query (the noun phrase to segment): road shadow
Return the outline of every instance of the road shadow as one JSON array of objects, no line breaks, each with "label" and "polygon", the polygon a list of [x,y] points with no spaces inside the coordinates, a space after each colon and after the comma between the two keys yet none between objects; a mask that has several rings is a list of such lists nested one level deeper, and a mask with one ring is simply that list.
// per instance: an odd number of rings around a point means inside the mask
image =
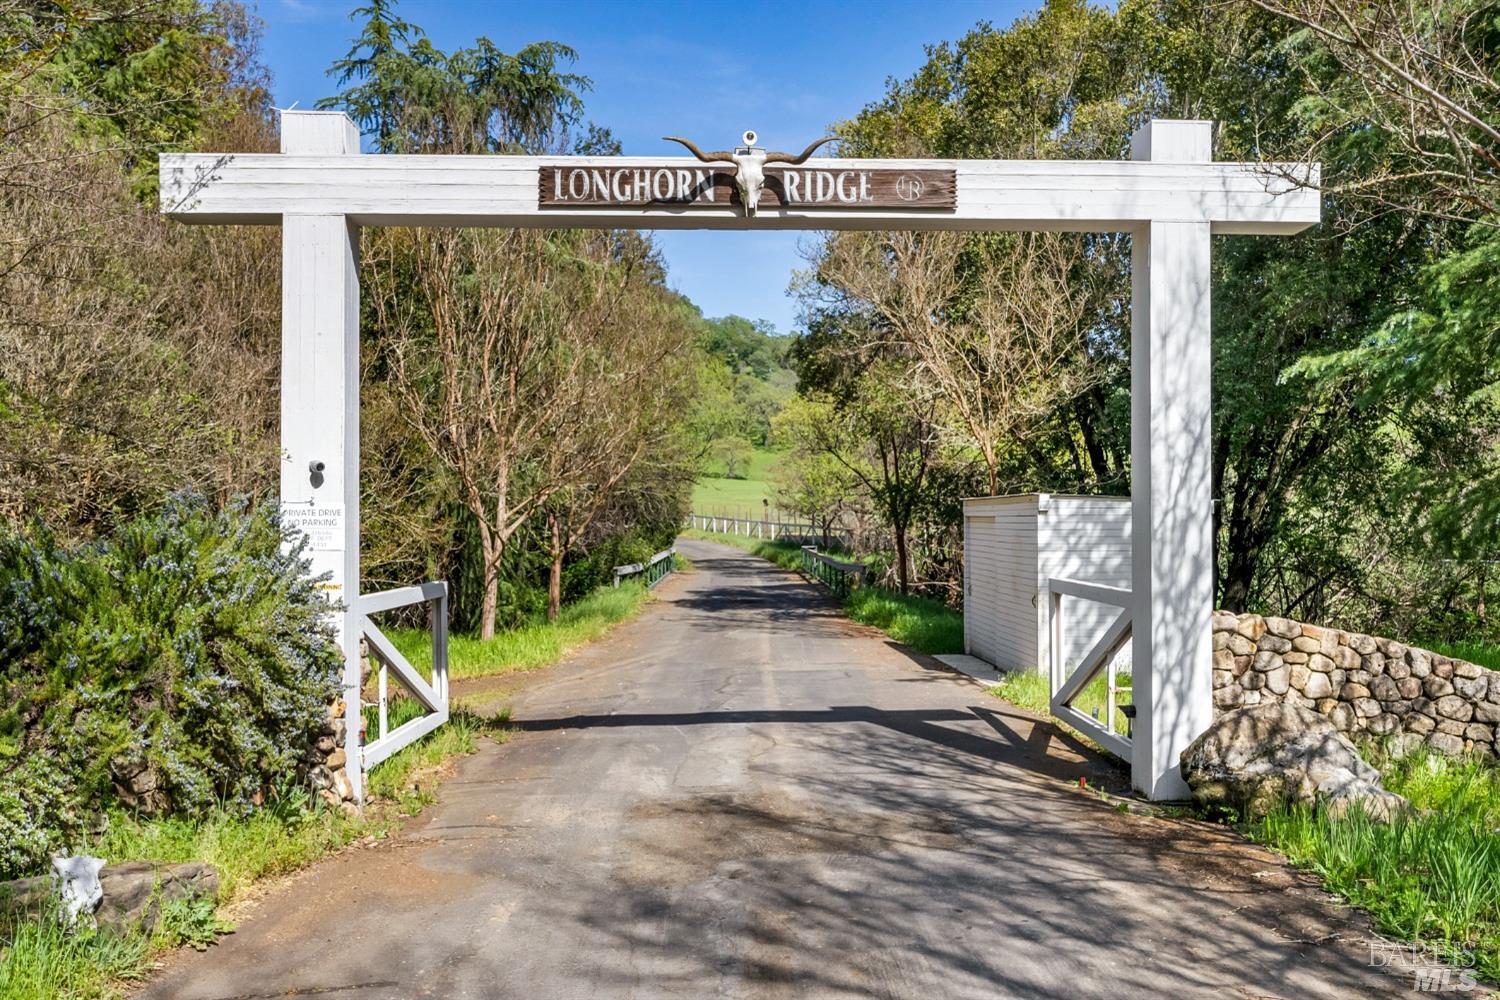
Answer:
[{"label": "road shadow", "polygon": [[[1062,728],[997,700],[994,706],[975,704],[963,709],[948,708],[882,709],[869,706],[835,706],[823,709],[730,710],[676,713],[615,713],[604,715],[583,714],[515,720],[512,728],[527,732],[578,731],[596,729],[652,727],[674,728],[731,725],[771,725],[805,727],[861,725],[882,728],[914,739],[911,755],[920,757],[926,744],[970,757],[976,765],[1001,765],[1075,785],[1081,778],[1093,787],[1122,794],[1128,792],[1128,775],[1115,758],[1096,751]],[[984,732],[975,732],[974,723],[979,721],[989,728]],[[1065,754],[1054,752],[1055,747],[1069,751]]]},{"label": "road shadow", "polygon": [[1402,983],[1369,966],[1360,917],[1333,909],[1270,854],[1213,825],[1121,815],[1106,802],[1060,780],[1076,773],[1038,754],[1039,732],[1020,714],[983,706],[889,710],[854,705],[815,710],[580,715],[522,723],[531,732],[578,728],[596,735],[652,727],[744,726],[767,749],[754,755],[753,780],[730,787],[664,790],[630,805],[604,869],[568,900],[533,899],[529,926],[564,929],[571,946],[588,953],[588,979],[606,996],[648,987],[652,995],[700,995],[714,983],[737,981],[750,997],[1154,997],[1163,996],[1368,997],[1402,992]]}]

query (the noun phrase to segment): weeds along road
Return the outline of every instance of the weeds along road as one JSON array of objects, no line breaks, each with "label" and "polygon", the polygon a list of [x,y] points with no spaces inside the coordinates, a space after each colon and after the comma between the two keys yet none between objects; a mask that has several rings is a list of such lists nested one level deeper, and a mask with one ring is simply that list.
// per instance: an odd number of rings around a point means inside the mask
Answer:
[{"label": "weeds along road", "polygon": [[155,998],[330,996],[345,1000],[421,997],[598,1000],[617,998],[1367,997],[1410,992],[1411,980],[1372,965],[1363,922],[1330,906],[1270,855],[1204,824],[1122,815],[1077,784],[1120,783],[1120,775],[1053,727],[986,695],[980,686],[847,621],[815,588],[733,548],[685,540],[695,571],[669,579],[643,616],[507,697],[524,732],[463,761],[425,817],[389,844],[332,858],[269,897],[227,938],[203,954],[181,954],[143,994]]}]

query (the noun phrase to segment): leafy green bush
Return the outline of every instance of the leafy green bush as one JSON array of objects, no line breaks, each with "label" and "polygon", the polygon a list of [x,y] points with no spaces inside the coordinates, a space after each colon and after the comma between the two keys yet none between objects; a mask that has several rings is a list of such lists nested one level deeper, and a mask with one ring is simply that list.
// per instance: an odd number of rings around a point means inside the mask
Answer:
[{"label": "leafy green bush", "polygon": [[570,603],[585,600],[599,588],[613,586],[615,566],[647,562],[657,553],[671,546],[672,538],[663,539],[657,534],[640,530],[628,530],[619,532],[597,542],[584,555],[571,557],[564,569],[563,588],[564,601]]},{"label": "leafy green bush", "polygon": [[266,788],[301,772],[338,688],[340,661],[319,582],[308,577],[300,546],[287,549],[275,509],[238,504],[217,512],[198,496],[178,496],[156,513],[125,523],[113,539],[63,548],[44,529],[0,533],[0,763],[10,774],[0,789],[0,876],[23,874],[40,866],[47,851],[84,827],[112,798],[140,812],[246,810]]}]

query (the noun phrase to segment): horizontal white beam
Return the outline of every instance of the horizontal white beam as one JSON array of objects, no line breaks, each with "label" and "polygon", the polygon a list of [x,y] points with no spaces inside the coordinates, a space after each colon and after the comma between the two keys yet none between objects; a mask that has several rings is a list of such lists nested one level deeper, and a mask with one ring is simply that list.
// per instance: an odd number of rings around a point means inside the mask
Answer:
[{"label": "horizontal white beam", "polygon": [[1128,609],[1133,607],[1132,593],[1130,589],[1076,580],[1068,578],[1053,577],[1047,580],[1046,587],[1051,593],[1064,595],[1122,608]]},{"label": "horizontal white beam", "polygon": [[1054,706],[1053,713],[1056,717],[1069,724],[1126,762],[1133,761],[1133,741],[1116,733],[1112,733],[1103,725],[1071,705]]},{"label": "horizontal white beam", "polygon": [[448,594],[446,581],[435,581],[381,592],[360,595],[356,601],[358,612],[368,615],[440,599]]},{"label": "horizontal white beam", "polygon": [[539,171],[543,165],[604,166],[694,166],[691,158],[396,155],[163,154],[160,158],[162,212],[183,222],[279,224],[283,215],[341,215],[360,225],[445,225],[547,228],[736,229],[1032,229],[1098,231],[1127,230],[1149,220],[1209,222],[1216,233],[1294,233],[1319,221],[1318,166],[1305,164],[1268,164],[1050,160],[1042,161],[817,159],[823,169],[954,169],[957,176],[956,210],[767,208],[747,219],[733,206],[665,208],[540,208]]},{"label": "horizontal white beam", "polygon": [[446,709],[440,712],[436,712],[415,718],[392,730],[382,737],[365,745],[362,750],[362,767],[367,771],[418,739],[445,724],[449,718],[449,713]]},{"label": "horizontal white beam", "polygon": [[863,563],[840,560],[817,551],[815,546],[804,545],[801,550],[815,560],[842,572],[858,572],[863,573],[868,571],[868,566]]}]

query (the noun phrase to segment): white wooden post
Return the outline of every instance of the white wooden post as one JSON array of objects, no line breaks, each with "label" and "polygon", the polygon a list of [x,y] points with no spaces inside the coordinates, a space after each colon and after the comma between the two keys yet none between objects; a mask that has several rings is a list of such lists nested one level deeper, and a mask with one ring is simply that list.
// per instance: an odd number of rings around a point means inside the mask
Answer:
[{"label": "white wooden post", "polygon": [[[281,421],[280,499],[290,521],[308,523],[313,573],[329,573],[328,594],[344,606],[337,623],[338,641],[345,654],[343,693],[345,702],[347,774],[357,800],[363,800],[360,733],[361,629],[356,604],[359,594],[359,346],[358,229],[341,214],[286,214],[283,218]],[[342,112],[283,112],[280,152],[301,155],[358,155],[359,131]]]},{"label": "white wooden post", "polygon": [[[1138,710],[1132,749],[1132,783],[1152,799],[1187,797],[1188,790],[1178,767],[1179,753],[1212,722],[1210,621],[1212,611],[1210,225],[1208,221],[1151,221],[1134,229],[1132,322],[1133,668],[1134,697]],[[1134,160],[1211,163],[1211,122],[1153,120],[1133,137]]]}]

